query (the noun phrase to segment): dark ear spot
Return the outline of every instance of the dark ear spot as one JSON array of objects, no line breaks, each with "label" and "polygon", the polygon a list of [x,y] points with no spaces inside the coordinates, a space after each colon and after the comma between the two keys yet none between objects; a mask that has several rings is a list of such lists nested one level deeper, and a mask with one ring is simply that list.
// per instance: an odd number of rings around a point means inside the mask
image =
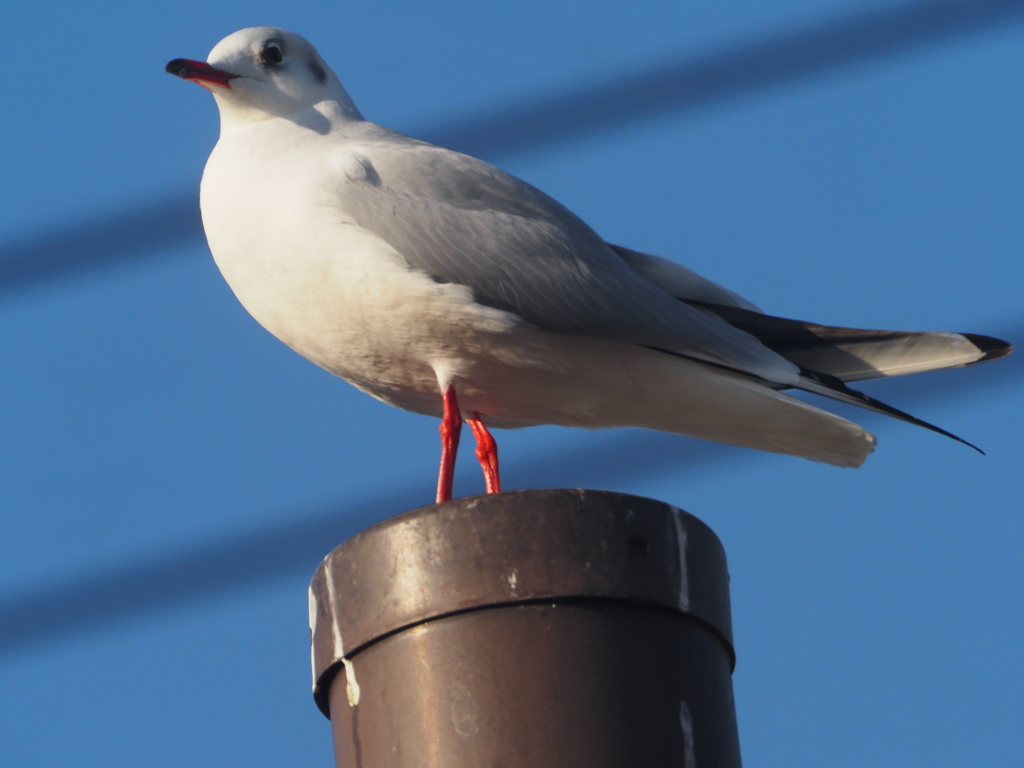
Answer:
[{"label": "dark ear spot", "polygon": [[316,59],[311,59],[309,62],[309,67],[318,83],[324,84],[326,78],[326,73],[324,69]]}]

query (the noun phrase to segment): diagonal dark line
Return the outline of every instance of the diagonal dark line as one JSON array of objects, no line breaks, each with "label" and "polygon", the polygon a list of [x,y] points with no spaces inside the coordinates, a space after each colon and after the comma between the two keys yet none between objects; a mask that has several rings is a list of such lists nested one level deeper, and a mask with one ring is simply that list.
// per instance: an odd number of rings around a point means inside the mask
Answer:
[{"label": "diagonal dark line", "polygon": [[[431,489],[428,478],[420,478],[368,502],[346,503],[308,514],[300,520],[97,573],[88,574],[61,584],[43,587],[0,601],[0,657],[92,629],[159,612],[221,594],[252,588],[287,575],[310,574],[324,555],[337,544],[377,520],[430,503]],[[545,487],[558,472],[592,487],[608,487],[623,479],[657,473],[681,462],[690,471],[736,454],[735,449],[656,433],[643,434],[632,431],[610,440],[606,438],[571,456],[546,456],[505,475],[518,487]]]},{"label": "diagonal dark line", "polygon": [[469,154],[492,157],[535,150],[592,133],[612,130],[856,64],[939,42],[1000,23],[1024,18],[1023,0],[928,0],[909,4],[855,12],[831,21],[696,58],[683,58],[637,74],[540,99],[532,100],[476,118],[424,132],[438,143]]},{"label": "diagonal dark line", "polygon": [[[411,132],[430,141],[492,160],[555,145],[595,133],[610,131],[867,61],[947,40],[1024,17],[1024,0],[930,0],[858,12],[823,23],[696,57],[688,57],[618,79],[531,100],[478,116]],[[204,242],[195,193],[177,193],[109,216],[39,234],[0,247],[0,295],[38,284],[73,277],[92,269],[169,253],[172,248]]]},{"label": "diagonal dark line", "polygon": [[[363,527],[392,514],[425,504],[431,488],[417,481],[371,501],[342,504],[299,520],[178,552],[43,587],[0,601],[0,657],[90,630],[167,610],[217,595],[253,588],[282,577],[311,573],[328,550]],[[525,466],[511,467],[507,475],[514,487],[576,486],[613,489],[625,482],[667,474],[700,472],[738,460],[753,460],[757,453],[658,433],[632,430],[593,440],[592,445],[568,454],[542,454]],[[1018,355],[994,364],[963,371],[952,371],[879,382],[893,400],[908,408],[932,401],[974,396],[1003,387],[1020,385],[1024,379],[1024,356]],[[1012,341],[1024,338],[1023,320],[995,335]]]},{"label": "diagonal dark line", "polygon": [[200,214],[197,193],[179,193],[83,223],[59,226],[48,232],[0,247],[0,295],[45,282],[56,282],[76,277],[85,272],[114,267],[125,261],[135,261],[168,253],[171,249],[185,245],[197,245],[205,241]]}]

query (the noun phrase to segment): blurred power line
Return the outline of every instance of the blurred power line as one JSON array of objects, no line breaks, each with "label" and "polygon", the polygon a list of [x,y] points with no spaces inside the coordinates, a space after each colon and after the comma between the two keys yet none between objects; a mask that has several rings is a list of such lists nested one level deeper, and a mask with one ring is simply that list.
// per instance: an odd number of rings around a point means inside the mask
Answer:
[{"label": "blurred power line", "polygon": [[76,277],[83,272],[117,265],[125,261],[154,256],[178,246],[203,243],[205,238],[202,227],[197,192],[171,196],[95,219],[85,223],[57,226],[44,234],[0,247],[0,294],[9,293],[34,284]]},{"label": "blurred power line", "polygon": [[596,132],[612,130],[738,96],[953,38],[999,23],[1013,22],[1024,17],[1024,0],[927,0],[919,2],[855,12],[822,24],[803,28],[698,57],[687,57],[615,80],[524,102],[477,118],[423,132],[439,144],[476,156],[493,157],[534,150]]},{"label": "blurred power line", "polygon": [[[512,154],[539,149],[594,133],[613,130],[899,52],[1024,18],[1024,0],[926,0],[898,6],[857,12],[827,22],[696,57],[689,57],[615,80],[528,101],[483,115],[411,132],[434,143],[493,160]],[[0,295],[41,283],[74,276],[88,270],[167,253],[174,247],[204,242],[195,193],[179,193],[79,225],[70,225],[0,246]]]},{"label": "blurred power line", "polygon": [[[430,503],[433,491],[426,467],[422,477],[404,484],[396,477],[397,489],[376,498],[344,503],[297,521],[289,514],[289,522],[260,531],[251,532],[32,590],[0,601],[0,656],[143,615],[154,614],[210,597],[254,587],[279,578],[311,573],[328,550],[367,525],[401,511]],[[577,486],[608,488],[630,481],[673,473],[706,472],[710,467],[738,459],[751,460],[764,454],[655,432],[634,430],[595,434],[587,447],[568,453],[539,455],[525,466],[505,466],[509,487],[563,486],[568,479]],[[933,400],[974,397],[1002,386],[1020,384],[1024,374],[1024,357],[1018,356],[967,371],[946,371],[923,376],[879,381],[873,391],[903,407],[915,408]],[[1024,338],[1024,318],[1013,325],[996,330],[995,335],[1012,341]],[[964,461],[984,461],[967,450]]]}]

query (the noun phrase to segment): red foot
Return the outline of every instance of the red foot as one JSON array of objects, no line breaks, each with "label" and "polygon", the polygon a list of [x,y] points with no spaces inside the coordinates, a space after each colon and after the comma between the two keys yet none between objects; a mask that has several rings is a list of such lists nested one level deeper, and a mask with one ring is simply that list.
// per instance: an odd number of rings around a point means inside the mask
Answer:
[{"label": "red foot", "polygon": [[442,445],[442,451],[437,490],[437,503],[451,500],[456,457],[461,433],[462,421],[454,387],[450,385],[443,392],[444,413],[440,426],[440,430]]},{"label": "red foot", "polygon": [[501,489],[497,449],[496,442],[483,423],[479,418],[479,414],[474,413],[467,421],[477,443],[475,454],[482,468],[484,474],[487,493],[500,493]]}]

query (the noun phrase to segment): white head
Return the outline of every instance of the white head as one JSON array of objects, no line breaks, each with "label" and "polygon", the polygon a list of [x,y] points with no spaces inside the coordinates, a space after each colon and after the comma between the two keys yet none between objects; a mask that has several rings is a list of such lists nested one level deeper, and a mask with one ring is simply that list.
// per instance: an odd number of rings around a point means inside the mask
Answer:
[{"label": "white head", "polygon": [[329,112],[342,119],[362,120],[360,113],[335,75],[308,41],[294,33],[271,27],[255,27],[238,31],[221,40],[210,53],[206,63],[185,59],[175,59],[166,66],[165,71],[208,88],[214,95],[221,113],[222,132],[237,126],[278,117],[295,115],[325,102]]}]

